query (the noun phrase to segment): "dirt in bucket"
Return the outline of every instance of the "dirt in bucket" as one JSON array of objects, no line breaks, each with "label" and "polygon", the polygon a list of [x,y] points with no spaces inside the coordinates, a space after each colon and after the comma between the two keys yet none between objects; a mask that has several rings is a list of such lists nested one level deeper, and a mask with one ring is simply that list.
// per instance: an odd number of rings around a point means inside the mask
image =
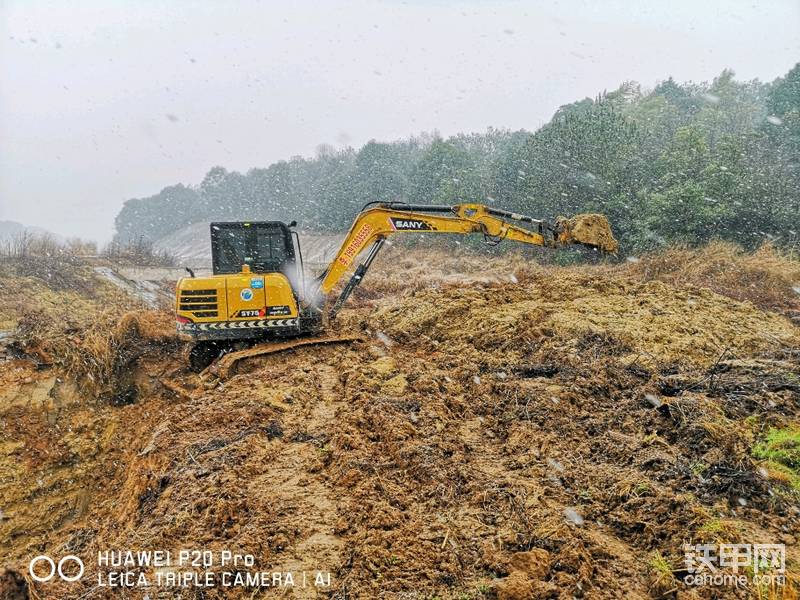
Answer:
[{"label": "dirt in bucket", "polygon": [[568,219],[562,219],[561,222],[566,224],[566,229],[570,234],[571,239],[586,244],[599,248],[605,252],[612,253],[617,252],[619,246],[618,242],[614,237],[608,220],[604,215],[598,214],[580,214]]}]

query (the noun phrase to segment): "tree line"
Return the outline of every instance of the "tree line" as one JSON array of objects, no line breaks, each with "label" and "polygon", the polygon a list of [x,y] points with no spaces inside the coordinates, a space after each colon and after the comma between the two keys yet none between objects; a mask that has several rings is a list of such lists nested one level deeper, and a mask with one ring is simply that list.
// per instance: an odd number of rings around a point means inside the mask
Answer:
[{"label": "tree line", "polygon": [[548,123],[535,132],[488,129],[485,133],[461,134],[446,138],[433,134],[387,143],[371,141],[359,149],[320,147],[313,158],[296,157],[242,173],[213,167],[199,185],[171,185],[152,197],[127,200],[116,219],[117,242],[141,239],[156,240],[190,223],[213,220],[297,220],[303,230],[338,231],[346,229],[363,205],[374,200],[440,204],[480,201],[544,219],[587,211],[607,214],[625,252],[637,252],[675,243],[700,244],[715,238],[731,240],[751,249],[767,241],[796,250],[800,239],[800,62],[785,75],[771,82],[737,81],[728,69],[709,83],[679,83],[670,78],[648,91],[631,81],[610,92],[562,106]]}]

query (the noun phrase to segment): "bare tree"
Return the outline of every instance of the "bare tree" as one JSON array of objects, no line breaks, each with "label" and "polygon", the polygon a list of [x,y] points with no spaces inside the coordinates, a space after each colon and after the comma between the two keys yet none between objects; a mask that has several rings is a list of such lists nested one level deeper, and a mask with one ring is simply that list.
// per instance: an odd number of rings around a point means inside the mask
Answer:
[{"label": "bare tree", "polygon": [[117,241],[112,241],[105,247],[101,253],[102,257],[113,261],[141,266],[174,266],[176,263],[176,258],[167,251],[155,248],[154,243],[141,235],[136,237],[124,244]]}]

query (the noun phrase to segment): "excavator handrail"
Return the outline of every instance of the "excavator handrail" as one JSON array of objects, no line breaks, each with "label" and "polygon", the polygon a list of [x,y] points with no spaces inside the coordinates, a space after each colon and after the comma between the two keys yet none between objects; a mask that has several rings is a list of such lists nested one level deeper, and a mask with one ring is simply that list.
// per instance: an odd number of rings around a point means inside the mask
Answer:
[{"label": "excavator handrail", "polygon": [[392,210],[406,210],[449,213],[453,213],[454,205],[435,205],[413,204],[401,201],[372,201],[364,204],[359,214],[374,208],[384,208]]}]

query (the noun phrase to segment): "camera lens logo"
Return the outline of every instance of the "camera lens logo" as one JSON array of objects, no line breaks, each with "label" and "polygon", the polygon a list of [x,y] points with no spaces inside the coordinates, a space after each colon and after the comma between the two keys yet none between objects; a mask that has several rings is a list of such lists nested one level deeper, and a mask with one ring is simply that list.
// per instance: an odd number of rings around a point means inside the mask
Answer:
[{"label": "camera lens logo", "polygon": [[[84,563],[80,558],[74,555],[67,555],[60,559],[57,565],[51,558],[45,555],[41,555],[32,559],[29,564],[29,573],[32,579],[39,582],[46,582],[53,578],[57,572],[59,576],[63,581],[72,582],[79,580],[82,576],[84,572]],[[74,563],[78,568],[77,574],[73,575],[66,575],[64,572],[64,565],[68,563]],[[36,565],[40,563],[47,563],[49,571],[45,577],[36,573]]]}]

